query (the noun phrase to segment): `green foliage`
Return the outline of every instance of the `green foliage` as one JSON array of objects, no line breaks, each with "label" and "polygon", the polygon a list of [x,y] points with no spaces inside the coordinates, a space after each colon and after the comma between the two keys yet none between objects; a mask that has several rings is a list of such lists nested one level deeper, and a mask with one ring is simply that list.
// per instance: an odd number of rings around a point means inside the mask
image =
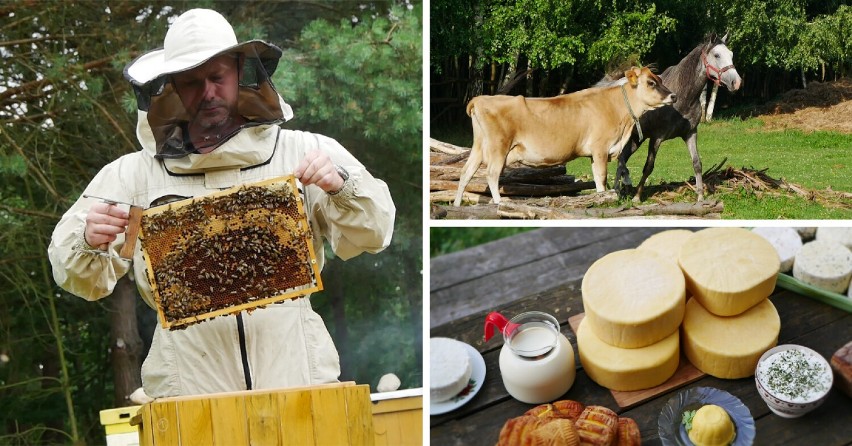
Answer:
[{"label": "green foliage", "polygon": [[410,10],[398,4],[388,14],[376,17],[364,16],[356,26],[348,20],[342,20],[335,24],[322,20],[312,22],[304,30],[296,46],[286,50],[273,80],[284,98],[294,107],[298,124],[318,125],[331,122],[337,133],[353,133],[368,141],[393,140],[397,155],[408,161],[420,160],[422,113],[422,62],[421,5],[412,5]]},{"label": "green foliage", "polygon": [[656,5],[652,4],[649,8],[643,11],[632,11],[610,17],[612,21],[609,25],[604,27],[603,35],[593,43],[589,51],[589,63],[604,64],[616,60],[626,60],[633,54],[647,54],[651,49],[657,37],[674,31],[676,20],[663,14],[657,14]]},{"label": "green foliage", "polygon": [[492,227],[470,228],[454,228],[434,227],[430,229],[430,256],[433,257],[450,253],[469,248],[500,239],[526,232],[536,228],[522,227]]}]

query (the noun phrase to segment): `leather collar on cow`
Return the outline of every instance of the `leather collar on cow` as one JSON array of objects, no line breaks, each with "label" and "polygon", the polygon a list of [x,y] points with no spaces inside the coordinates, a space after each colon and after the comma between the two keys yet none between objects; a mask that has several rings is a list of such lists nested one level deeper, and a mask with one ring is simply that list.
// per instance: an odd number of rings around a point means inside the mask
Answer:
[{"label": "leather collar on cow", "polygon": [[638,131],[639,141],[643,141],[643,134],[640,123],[638,118],[633,111],[628,99],[624,84],[623,82],[620,87],[621,87],[622,94],[626,105],[630,115],[634,122],[637,130]]}]

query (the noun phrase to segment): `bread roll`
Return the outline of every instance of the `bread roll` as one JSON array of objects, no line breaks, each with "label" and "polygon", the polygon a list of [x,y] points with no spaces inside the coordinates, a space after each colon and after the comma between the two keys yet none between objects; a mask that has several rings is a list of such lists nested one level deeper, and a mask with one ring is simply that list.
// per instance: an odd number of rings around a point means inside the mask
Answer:
[{"label": "bread roll", "polygon": [[575,424],[580,440],[580,445],[601,446],[610,446],[615,442],[618,425],[618,415],[608,408],[601,406],[588,406],[584,410]]},{"label": "bread roll", "polygon": [[535,446],[579,446],[580,442],[578,434],[573,422],[568,419],[556,418],[552,418],[547,420],[546,424],[536,429],[532,433],[532,444]]},{"label": "bread roll", "polygon": [[834,372],[834,382],[836,387],[850,397],[852,397],[852,341],[850,341],[834,353],[830,361],[831,367]]},{"label": "bread roll", "polygon": [[616,446],[637,446],[641,445],[641,434],[638,427],[638,425],[632,418],[619,417],[617,433]]},{"label": "bread roll", "polygon": [[575,423],[584,409],[584,404],[571,400],[561,400],[550,404],[542,404],[531,409],[523,414],[526,415],[537,416],[543,418],[558,418],[569,419]]},{"label": "bread roll", "polygon": [[532,435],[533,431],[547,423],[549,419],[525,415],[507,420],[500,432],[497,444],[497,446],[532,446],[533,442]]}]

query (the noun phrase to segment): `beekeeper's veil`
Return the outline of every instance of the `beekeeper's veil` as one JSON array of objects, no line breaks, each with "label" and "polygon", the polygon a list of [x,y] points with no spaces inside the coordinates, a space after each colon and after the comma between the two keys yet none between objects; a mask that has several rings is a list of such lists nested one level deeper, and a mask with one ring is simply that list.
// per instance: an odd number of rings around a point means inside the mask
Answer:
[{"label": "beekeeper's veil", "polygon": [[[292,109],[276,92],[270,78],[277,66],[282,53],[281,49],[271,44],[258,40],[239,43],[231,26],[224,17],[215,11],[204,9],[193,9],[179,16],[169,29],[164,39],[164,48],[148,52],[125,66],[124,75],[131,83],[136,94],[139,110],[147,112],[147,117],[156,145],[156,158],[180,158],[191,152],[186,133],[191,116],[185,108],[174,88],[170,75],[197,67],[217,56],[224,54],[242,55],[237,112],[248,121],[242,127],[269,124],[278,124],[293,117]],[[241,127],[230,134],[221,138],[216,145],[222,144],[239,131]]]}]

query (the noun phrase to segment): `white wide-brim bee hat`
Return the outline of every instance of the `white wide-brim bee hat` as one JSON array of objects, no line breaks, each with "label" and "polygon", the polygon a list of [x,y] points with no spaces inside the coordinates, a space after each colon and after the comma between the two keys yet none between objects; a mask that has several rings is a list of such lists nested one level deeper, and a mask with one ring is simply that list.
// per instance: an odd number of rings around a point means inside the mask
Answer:
[{"label": "white wide-brim bee hat", "polygon": [[270,79],[283,52],[276,46],[260,40],[255,40],[239,43],[232,27],[222,15],[210,9],[192,9],[179,16],[168,30],[164,40],[164,47],[144,54],[131,62],[124,68],[124,75],[132,84],[137,100],[139,110],[145,111],[156,143],[156,158],[180,158],[191,152],[185,132],[191,115],[185,108],[177,93],[171,80],[171,75],[195,68],[220,55],[232,54],[240,58],[239,92],[237,112],[247,120],[246,124],[220,139],[217,144],[222,144],[244,127],[280,123],[293,118],[292,108],[277,93]]}]

